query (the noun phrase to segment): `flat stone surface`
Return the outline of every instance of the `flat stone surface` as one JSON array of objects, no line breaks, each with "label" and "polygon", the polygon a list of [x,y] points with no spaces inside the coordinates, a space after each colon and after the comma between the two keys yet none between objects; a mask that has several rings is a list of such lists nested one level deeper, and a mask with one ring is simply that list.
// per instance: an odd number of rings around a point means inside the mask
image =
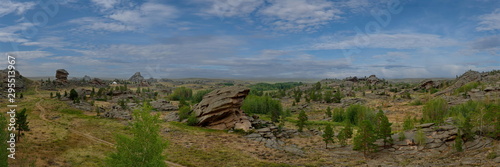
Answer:
[{"label": "flat stone surface", "polygon": [[424,123],[426,124],[421,124],[414,127],[418,128],[427,128],[435,124],[436,123]]}]

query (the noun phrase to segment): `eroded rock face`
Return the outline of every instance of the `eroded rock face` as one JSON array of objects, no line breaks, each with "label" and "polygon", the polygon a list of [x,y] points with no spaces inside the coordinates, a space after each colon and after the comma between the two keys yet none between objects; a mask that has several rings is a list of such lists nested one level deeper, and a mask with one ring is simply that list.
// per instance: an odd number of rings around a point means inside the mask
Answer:
[{"label": "eroded rock face", "polygon": [[476,71],[468,71],[463,74],[457,79],[456,80],[454,84],[444,90],[441,91],[434,94],[434,96],[437,96],[451,92],[452,92],[456,89],[468,83],[481,80],[481,73],[480,73]]},{"label": "eroded rock face", "polygon": [[134,75],[129,78],[129,81],[136,83],[141,83],[144,79],[144,77],[139,73],[141,72],[136,72]]},{"label": "eroded rock face", "polygon": [[204,96],[201,102],[194,106],[193,112],[197,117],[199,126],[203,126],[208,128],[222,130],[226,130],[234,128],[246,130],[252,129],[251,124],[247,116],[243,112],[240,108],[244,99],[248,94],[250,90],[249,88],[233,86],[231,87],[226,87],[215,90],[211,92]]},{"label": "eroded rock face", "polygon": [[56,81],[64,83],[67,83],[68,81],[67,76],[68,78],[69,73],[64,69],[59,69],[57,70],[56,71],[56,76],[55,74],[56,80]]}]

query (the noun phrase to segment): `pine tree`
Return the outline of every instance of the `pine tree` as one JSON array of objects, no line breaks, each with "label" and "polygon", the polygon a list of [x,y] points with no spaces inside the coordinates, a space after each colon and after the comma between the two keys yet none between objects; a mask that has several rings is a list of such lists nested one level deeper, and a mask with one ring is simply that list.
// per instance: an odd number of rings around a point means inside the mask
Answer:
[{"label": "pine tree", "polygon": [[368,152],[372,152],[376,151],[376,146],[374,143],[376,140],[376,134],[375,134],[371,123],[367,120],[363,120],[360,125],[357,134],[354,138],[353,149],[355,150],[359,150],[363,151],[364,156],[366,156]]},{"label": "pine tree", "polygon": [[332,116],[332,112],[330,106],[328,106],[326,110],[326,113],[327,117],[331,118]]},{"label": "pine tree", "polygon": [[26,108],[25,108],[19,113],[16,112],[16,129],[18,133],[17,137],[17,141],[19,141],[19,139],[22,133],[22,131],[30,131],[28,124],[29,122],[27,120]]},{"label": "pine tree", "polygon": [[50,96],[50,98],[53,98],[53,93],[51,91]]},{"label": "pine tree", "polygon": [[460,152],[464,151],[463,150],[463,142],[460,131],[457,135],[456,139],[455,137],[455,142],[453,146],[455,150],[455,151]]},{"label": "pine tree", "polygon": [[18,97],[22,99],[24,97],[22,92],[21,94],[20,92],[20,97]]},{"label": "pine tree", "polygon": [[328,124],[325,129],[323,136],[322,134],[323,140],[324,142],[325,140],[325,148],[329,148],[326,146],[328,146],[328,142],[334,143],[334,138],[333,140],[334,134],[334,132],[330,124]]},{"label": "pine tree", "polygon": [[78,93],[73,89],[71,89],[70,92],[69,99],[74,100],[77,98],[78,98]]},{"label": "pine tree", "polygon": [[167,144],[161,136],[160,133],[160,126],[161,120],[159,119],[159,115],[151,115],[150,112],[153,108],[145,104],[142,108],[134,110],[133,115],[133,120],[131,127],[132,137],[128,137],[123,135],[118,135],[116,139],[117,140],[116,151],[109,156],[106,161],[107,166],[115,167],[146,166],[157,167],[166,166],[162,152],[166,148]]},{"label": "pine tree", "polygon": [[7,150],[8,146],[8,143],[4,141],[8,141],[9,137],[9,132],[8,134],[7,127],[8,123],[3,113],[1,114],[0,115],[0,141],[3,141],[1,142],[0,143],[0,166],[3,167],[7,167],[8,165],[8,154],[9,154]]},{"label": "pine tree", "polygon": [[386,146],[386,144],[392,144],[393,142],[393,140],[391,136],[391,131],[392,131],[391,127],[392,123],[389,122],[387,117],[385,115],[382,110],[379,110],[379,111],[376,116],[378,125],[377,138],[379,139],[383,139],[384,143],[384,146]]},{"label": "pine tree", "polygon": [[308,117],[304,110],[301,110],[298,116],[298,121],[296,125],[297,125],[299,129],[297,130],[300,132],[302,132],[305,125],[308,119]]},{"label": "pine tree", "polygon": [[64,92],[64,97],[67,97],[67,91]]},{"label": "pine tree", "polygon": [[346,124],[344,127],[339,133],[337,137],[341,146],[346,146],[347,144],[347,139],[351,138],[352,136],[352,129],[349,123],[347,121]]}]

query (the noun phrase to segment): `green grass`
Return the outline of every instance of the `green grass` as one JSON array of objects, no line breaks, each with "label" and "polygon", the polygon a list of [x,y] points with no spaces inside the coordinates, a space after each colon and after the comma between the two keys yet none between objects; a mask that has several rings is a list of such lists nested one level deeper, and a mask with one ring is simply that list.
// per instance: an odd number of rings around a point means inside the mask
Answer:
[{"label": "green grass", "polygon": [[219,130],[210,129],[201,127],[194,126],[190,126],[184,123],[183,123],[172,121],[173,122],[168,122],[168,124],[173,126],[179,129],[180,130],[195,132],[224,132],[225,134],[225,131]]},{"label": "green grass", "polygon": [[81,115],[84,113],[80,110],[67,108],[63,109],[58,110],[62,113],[69,114],[79,115]]}]

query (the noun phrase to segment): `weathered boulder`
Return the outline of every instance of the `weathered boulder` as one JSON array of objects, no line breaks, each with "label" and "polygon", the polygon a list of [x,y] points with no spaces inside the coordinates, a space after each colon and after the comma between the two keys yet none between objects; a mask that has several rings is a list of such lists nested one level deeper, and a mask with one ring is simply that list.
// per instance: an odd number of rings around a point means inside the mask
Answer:
[{"label": "weathered boulder", "polygon": [[468,83],[475,81],[480,81],[482,76],[480,75],[482,74],[476,71],[468,71],[463,74],[457,79],[456,80],[454,84],[441,91],[434,94],[432,95],[435,96],[439,96],[446,93],[453,92],[454,90],[459,88],[467,84]]},{"label": "weathered boulder", "polygon": [[141,72],[136,72],[134,75],[129,78],[129,81],[135,83],[142,83],[142,82],[144,79],[143,75],[142,77],[140,73]]},{"label": "weathered boulder", "polygon": [[[9,82],[8,79],[14,79],[15,81],[15,85],[14,89],[18,90],[23,89],[24,89],[25,85],[25,78],[16,70],[12,70],[10,73],[7,68],[5,69],[0,71],[0,79],[2,80],[0,83],[1,86],[0,90],[1,90],[5,89],[6,91],[9,87],[8,86]],[[13,76],[14,76],[13,78],[9,78],[9,75],[11,75],[14,74]]]},{"label": "weathered boulder", "polygon": [[174,111],[179,109],[178,107],[173,105],[169,102],[163,99],[159,99],[159,100],[151,102],[151,106],[156,109],[158,110],[156,111]]},{"label": "weathered boulder", "polygon": [[368,82],[373,85],[377,84],[380,80],[380,79],[375,76],[377,75],[371,75],[366,79],[367,81]]},{"label": "weathered boulder", "polygon": [[230,87],[224,87],[213,91],[209,93],[204,96],[202,101],[193,107],[193,111],[196,116],[198,121],[198,125],[213,129],[226,130],[234,128],[237,124],[239,129],[247,130],[252,128],[247,116],[243,112],[240,108],[244,99],[249,93],[250,89],[243,87],[232,86]]},{"label": "weathered boulder", "polygon": [[55,74],[56,80],[57,81],[61,83],[67,83],[68,81],[67,76],[68,78],[69,73],[64,69],[60,69],[56,70],[56,76]]},{"label": "weathered boulder", "polygon": [[132,119],[131,112],[126,110],[123,110],[121,107],[121,106],[116,105],[111,108],[111,110],[105,112],[100,116],[107,118],[121,119],[126,120],[130,120]]},{"label": "weathered boulder", "polygon": [[92,80],[90,76],[86,75],[81,79],[85,82],[90,82]]}]

